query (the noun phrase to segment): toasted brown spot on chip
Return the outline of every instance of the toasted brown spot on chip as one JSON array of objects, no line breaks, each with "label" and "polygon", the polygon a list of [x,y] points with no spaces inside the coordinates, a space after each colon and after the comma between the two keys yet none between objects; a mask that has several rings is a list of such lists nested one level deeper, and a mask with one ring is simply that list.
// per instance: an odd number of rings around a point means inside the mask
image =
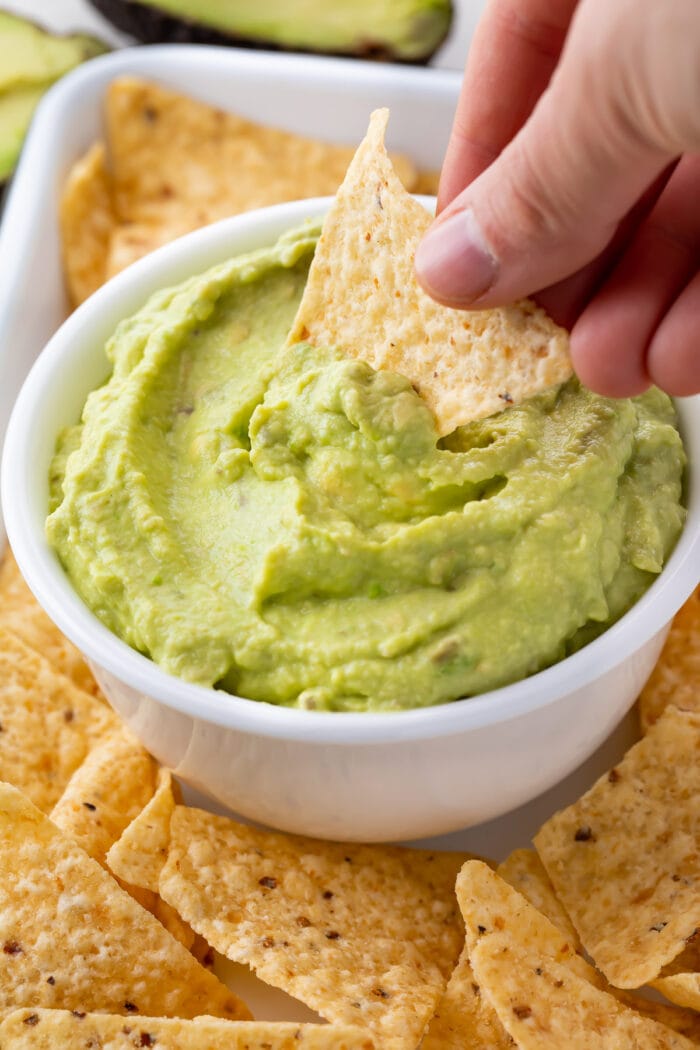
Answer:
[{"label": "toasted brown spot on chip", "polygon": [[585,825],[576,829],[574,836],[574,840],[577,842],[584,842],[595,841],[595,837],[589,825]]}]

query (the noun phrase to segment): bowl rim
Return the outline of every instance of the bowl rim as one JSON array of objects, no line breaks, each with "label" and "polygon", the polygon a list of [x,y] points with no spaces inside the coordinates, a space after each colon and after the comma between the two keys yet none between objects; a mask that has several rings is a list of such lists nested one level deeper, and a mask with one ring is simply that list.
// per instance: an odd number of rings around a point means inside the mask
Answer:
[{"label": "bowl rim", "polygon": [[[54,375],[69,366],[92,332],[104,327],[107,317],[125,317],[144,302],[151,290],[173,284],[178,274],[197,273],[225,256],[249,249],[229,246],[231,241],[270,244],[281,233],[308,218],[320,218],[333,198],[315,198],[277,205],[225,219],[166,244],[113,278],[77,309],[53,335],[31,369],[16,400],[7,429],[1,473],[3,509],[8,536],[18,564],[32,592],[55,624],[93,664],[136,690],[181,713],[212,724],[268,738],[313,741],[321,745],[380,744],[445,736],[516,719],[568,696],[634,655],[637,649],[664,628],[698,583],[700,563],[700,488],[696,481],[689,492],[687,521],[676,546],[662,572],[634,606],[598,638],[564,660],[529,677],[478,696],[427,707],[387,712],[341,712],[307,711],[244,698],[175,678],[113,634],[78,597],[53,550],[49,547],[31,509],[32,423],[51,401]],[[680,415],[700,419],[700,397],[677,399]],[[103,337],[93,343],[102,353]]]}]

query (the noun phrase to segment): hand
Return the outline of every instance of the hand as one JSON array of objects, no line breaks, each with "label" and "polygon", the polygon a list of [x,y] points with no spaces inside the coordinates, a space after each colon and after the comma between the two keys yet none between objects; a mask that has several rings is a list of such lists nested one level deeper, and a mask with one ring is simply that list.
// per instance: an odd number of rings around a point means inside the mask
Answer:
[{"label": "hand", "polygon": [[609,396],[634,396],[653,382],[676,396],[700,391],[700,0],[490,0],[472,46],[440,184],[438,216],[416,254],[416,273],[427,293],[448,306],[476,309],[498,305],[532,293],[558,322],[570,328],[573,365],[586,386]]}]

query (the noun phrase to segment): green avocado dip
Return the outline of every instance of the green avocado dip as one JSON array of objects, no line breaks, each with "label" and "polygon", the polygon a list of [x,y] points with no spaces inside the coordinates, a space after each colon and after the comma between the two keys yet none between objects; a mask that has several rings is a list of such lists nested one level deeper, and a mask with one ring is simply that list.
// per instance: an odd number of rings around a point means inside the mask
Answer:
[{"label": "green avocado dip", "polygon": [[81,423],[62,434],[51,470],[52,504],[46,530],[78,592],[108,628],[170,673],[249,698],[308,709],[382,711],[433,705],[493,689],[545,668],[597,635],[634,603],[659,573],[682,528],[681,484],[685,459],[672,402],[656,388],[633,400],[610,401],[585,390],[574,380],[438,441],[430,412],[405,378],[306,344],[280,352],[299,303],[318,233],[309,227],[285,235],[274,247],[235,259],[152,297],[140,312],[120,324],[106,349],[114,370],[105,385],[88,396]]}]

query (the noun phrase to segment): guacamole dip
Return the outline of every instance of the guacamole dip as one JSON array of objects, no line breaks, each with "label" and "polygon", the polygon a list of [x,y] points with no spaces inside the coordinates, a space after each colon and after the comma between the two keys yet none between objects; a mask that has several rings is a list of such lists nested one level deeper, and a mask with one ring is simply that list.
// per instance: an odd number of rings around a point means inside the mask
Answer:
[{"label": "guacamole dip", "polygon": [[121,323],[107,347],[113,370],[107,383],[87,398],[81,423],[62,434],[52,468],[52,507],[47,532],[78,592],[109,628],[170,673],[254,699],[311,709],[390,710],[431,705],[489,690],[540,670],[596,635],[628,609],[659,573],[682,527],[681,485],[684,457],[671,401],[656,389],[632,400],[607,401],[573,381],[437,441],[432,415],[405,378],[306,344],[280,352],[300,299],[317,234],[306,229],[288,234],[270,249],[239,257],[154,296],[137,315]]}]

